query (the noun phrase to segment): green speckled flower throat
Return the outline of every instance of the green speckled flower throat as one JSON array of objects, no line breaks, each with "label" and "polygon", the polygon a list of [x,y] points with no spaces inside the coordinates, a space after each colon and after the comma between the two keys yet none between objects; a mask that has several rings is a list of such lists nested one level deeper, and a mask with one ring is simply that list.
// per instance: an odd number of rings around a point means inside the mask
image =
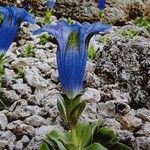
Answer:
[{"label": "green speckled flower throat", "polygon": [[79,47],[79,41],[80,43],[79,38],[79,34],[75,31],[71,32],[71,34],[69,36],[67,45],[67,49],[70,48],[68,49],[77,48],[78,51],[78,48],[76,47]]}]

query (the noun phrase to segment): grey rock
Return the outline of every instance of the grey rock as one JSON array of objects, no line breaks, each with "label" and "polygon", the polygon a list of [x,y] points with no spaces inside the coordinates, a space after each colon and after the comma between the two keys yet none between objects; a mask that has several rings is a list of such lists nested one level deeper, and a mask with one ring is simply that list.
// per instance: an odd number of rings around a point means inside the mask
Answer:
[{"label": "grey rock", "polygon": [[149,150],[150,148],[150,137],[146,137],[142,136],[144,137],[137,137],[134,141],[132,145],[133,145],[134,150]]},{"label": "grey rock", "polygon": [[93,62],[89,60],[88,62],[87,60],[86,68],[86,72],[94,73],[96,67],[94,63],[95,62]]},{"label": "grey rock", "polygon": [[87,88],[85,92],[81,98],[82,99],[88,101],[92,101],[99,102],[101,98],[100,95],[100,91],[96,89],[92,88]]},{"label": "grey rock", "polygon": [[[40,144],[42,143],[43,137],[37,136],[36,136],[32,138],[27,146],[27,147],[24,148],[24,150],[33,150],[31,149],[36,150],[37,150]],[[35,143],[36,143],[36,144],[35,145]]]},{"label": "grey rock", "polygon": [[5,74],[7,85],[11,85],[13,82],[15,78],[15,72],[13,70],[6,68],[5,69]]},{"label": "grey rock", "polygon": [[15,148],[16,150],[20,150],[23,149],[23,143],[20,141],[19,140],[16,144]]},{"label": "grey rock", "polygon": [[110,127],[114,129],[119,130],[121,129],[121,124],[117,121],[115,120],[117,119],[111,118],[105,118],[104,124],[105,124]]},{"label": "grey rock", "polygon": [[28,136],[24,135],[21,140],[23,144],[25,144],[29,143],[30,139],[29,140]]},{"label": "grey rock", "polygon": [[142,120],[136,117],[135,115],[135,111],[133,110],[132,109],[129,113],[124,115],[125,116],[120,115],[117,117],[117,121],[119,121],[122,126],[122,128],[132,131],[141,127],[142,123]]},{"label": "grey rock", "polygon": [[55,82],[53,83],[58,83],[58,71],[54,69],[52,69],[50,70],[51,74],[51,81]]},{"label": "grey rock", "polygon": [[104,103],[99,103],[98,105],[98,109],[97,113],[99,113],[97,115],[104,117],[111,117],[109,118],[114,117],[116,116],[115,107],[116,109],[114,102],[109,101]]},{"label": "grey rock", "polygon": [[141,136],[145,136],[150,137],[150,123],[149,122],[145,122],[147,123],[144,123],[140,130],[135,133],[136,135]]},{"label": "grey rock", "polygon": [[136,116],[141,119],[145,121],[149,121],[150,123],[150,110],[148,110],[144,108],[140,109],[138,109],[136,113]]},{"label": "grey rock", "polygon": [[[124,91],[128,91],[130,96],[130,101],[132,98],[131,105],[137,108],[142,108],[143,106],[149,108],[150,108],[150,98],[148,94],[149,89],[148,88],[149,75],[148,74],[149,62],[150,62],[148,58],[150,46],[149,39],[147,38],[142,37],[138,36],[133,40],[131,40],[125,37],[122,37],[118,36],[118,31],[115,30],[109,34],[111,41],[110,43],[105,44],[104,49],[97,54],[96,57],[97,63],[95,71],[98,76],[101,80],[101,86],[112,84],[119,82],[119,87],[121,88],[121,92]],[[122,27],[119,32],[123,31]],[[132,26],[128,26],[129,29]],[[145,83],[144,85],[140,83]],[[140,62],[138,58],[140,58]],[[124,74],[124,76],[121,75]],[[126,88],[129,87],[129,89]]]},{"label": "grey rock", "polygon": [[39,106],[29,106],[29,105],[25,107],[25,110],[29,112],[30,114],[35,115],[33,114],[38,115],[40,113],[41,109]]},{"label": "grey rock", "polygon": [[86,104],[86,108],[83,113],[81,117],[81,119],[84,123],[84,121],[92,122],[98,120],[96,119],[100,119],[100,116],[98,116],[97,111],[97,103],[93,101],[91,101]]},{"label": "grey rock", "polygon": [[9,150],[14,150],[15,146],[16,145],[12,142],[11,142],[9,143],[8,144]]},{"label": "grey rock", "polygon": [[0,140],[6,140],[9,144],[11,142],[15,142],[16,141],[16,137],[11,131],[7,130],[8,131],[3,131],[0,136]]},{"label": "grey rock", "polygon": [[34,116],[31,116],[25,119],[25,123],[34,127],[39,127],[44,123],[45,119],[43,117],[36,115],[32,115]]},{"label": "grey rock", "polygon": [[130,144],[129,142],[128,145],[131,144],[131,141],[134,141],[135,140],[135,136],[134,138],[133,133],[127,130],[115,130],[117,135],[120,140],[126,142],[126,141],[130,141]]},{"label": "grey rock", "polygon": [[36,136],[45,137],[45,135],[52,131],[52,130],[63,131],[63,128],[59,125],[50,125],[48,126],[41,126],[40,128],[36,128],[35,133]]},{"label": "grey rock", "polygon": [[26,84],[24,83],[19,83],[21,82],[14,84],[12,86],[13,90],[15,90],[22,95],[27,95],[31,93],[32,92],[30,87]]},{"label": "grey rock", "polygon": [[13,90],[9,90],[5,89],[3,91],[7,98],[13,102],[20,99],[19,95]]},{"label": "grey rock", "polygon": [[7,141],[5,140],[0,140],[0,149],[3,150],[4,150],[7,144]]},{"label": "grey rock", "polygon": [[[108,0],[106,3],[106,7],[104,10],[105,15],[104,16],[103,20],[106,22],[110,22],[117,25],[121,25],[127,21],[143,15],[145,15],[149,16],[147,12],[146,14],[145,8],[147,5],[148,0],[143,1],[141,0],[125,0],[127,1],[119,0]],[[99,21],[100,19],[99,14],[99,10],[97,6],[97,1],[91,0],[88,1],[84,0],[77,1],[71,0],[61,0],[57,1],[53,11],[54,15],[55,15],[59,18],[61,17],[59,16],[64,16],[66,18],[70,17],[71,18],[80,21],[80,22],[87,21],[93,22],[94,21]],[[43,7],[46,2],[44,1],[40,1],[32,0],[30,3],[34,11],[39,10],[42,12],[45,10],[45,7]],[[13,0],[7,0],[7,3],[11,5],[15,3],[11,1]],[[18,0],[20,2],[16,4],[18,7],[22,6],[22,3]],[[1,6],[2,5],[6,4],[6,2],[2,1],[0,1]],[[39,20],[40,23],[41,21],[42,20],[37,17],[36,19]],[[56,18],[52,19],[55,20],[55,19]],[[84,9],[87,8],[89,9]]]},{"label": "grey rock", "polygon": [[58,93],[60,92],[55,89],[51,90],[53,88],[53,84],[49,86],[52,86],[47,88],[48,89],[42,88],[36,88],[35,93],[31,100],[30,101],[34,100],[32,101],[36,103],[34,104],[38,104],[42,105],[40,104],[44,105],[48,103],[49,104],[53,106],[54,105],[56,105],[58,97],[59,97]]},{"label": "grey rock", "polygon": [[49,71],[50,67],[46,62],[40,61],[39,62],[35,62],[35,64],[34,64],[37,68],[41,70],[41,72],[45,74]]},{"label": "grey rock", "polygon": [[9,109],[9,112],[6,113],[7,117],[13,119],[22,119],[27,117],[31,115],[29,111],[26,110],[26,106],[28,105],[26,100],[22,99],[19,100],[15,102],[14,103]]},{"label": "grey rock", "polygon": [[27,67],[25,70],[25,79],[26,79],[28,84],[33,87],[47,87],[48,85],[48,81],[43,78],[40,74],[39,70],[35,67],[30,67],[32,68]]},{"label": "grey rock", "polygon": [[24,124],[22,121],[18,120],[14,121],[10,123],[7,125],[7,129],[12,130],[10,131],[14,131],[12,132],[17,136],[21,136],[26,135],[33,136],[34,134],[35,129],[31,126],[29,125]]},{"label": "grey rock", "polygon": [[37,48],[35,52],[35,57],[41,59],[43,61],[45,61],[47,58],[47,54],[46,56],[45,52],[43,48],[39,48],[39,45],[37,45]]},{"label": "grey rock", "polygon": [[37,58],[27,57],[29,58],[18,58],[14,61],[11,63],[11,66],[16,69],[20,68],[21,67],[30,66],[32,66],[30,65],[35,63],[36,60],[37,62]]},{"label": "grey rock", "polygon": [[104,19],[108,21],[106,22],[111,22],[113,24],[120,25],[124,23],[129,20],[136,19],[134,18],[139,17],[143,15],[144,13],[143,8],[144,10],[144,4],[142,0],[125,0],[127,1],[119,0],[108,0],[107,3],[105,11],[105,15]]},{"label": "grey rock", "polygon": [[[66,17],[66,18],[70,17],[76,20],[85,21],[94,21],[99,19],[98,13],[99,11],[94,0],[87,1],[83,0],[79,1],[67,0],[69,1],[65,0],[59,0],[61,1],[57,1],[54,12],[55,15],[58,16],[56,15],[61,16],[59,15]],[[85,8],[89,8],[90,9],[85,9]],[[64,8],[66,8],[65,10],[64,12]]]},{"label": "grey rock", "polygon": [[8,123],[8,119],[7,119],[6,115],[0,112],[0,128],[1,130],[5,130]]},{"label": "grey rock", "polygon": [[100,85],[100,78],[98,78],[98,76],[93,73],[89,72],[87,72],[86,75],[86,85],[91,87],[98,88]]},{"label": "grey rock", "polygon": [[53,56],[51,53],[49,57],[46,61],[52,68],[57,69],[56,55],[57,54],[53,54]]},{"label": "grey rock", "polygon": [[105,101],[103,102],[111,100],[112,102],[112,100],[116,102],[117,103],[129,103],[131,100],[129,93],[130,92],[125,91],[121,91],[119,85],[120,84],[115,83],[117,84],[107,84],[103,86],[102,86],[100,94],[101,94],[101,101]]}]

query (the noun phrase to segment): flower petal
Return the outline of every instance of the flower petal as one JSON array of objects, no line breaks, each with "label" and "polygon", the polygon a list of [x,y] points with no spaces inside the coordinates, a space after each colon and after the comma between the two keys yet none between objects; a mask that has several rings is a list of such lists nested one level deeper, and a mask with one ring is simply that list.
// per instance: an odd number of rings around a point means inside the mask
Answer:
[{"label": "flower petal", "polygon": [[21,22],[28,21],[26,22],[34,23],[34,19],[32,18],[30,14],[29,14],[23,9],[14,7],[10,7],[6,6],[7,7],[1,7],[0,5],[0,12],[3,16],[3,20],[1,25],[0,28],[0,51],[1,53],[5,53],[8,49],[11,44],[14,40],[16,36],[18,30],[21,24]]},{"label": "flower petal", "polygon": [[100,32],[106,32],[107,31],[112,27],[108,25],[100,22],[96,22],[92,24],[86,22],[82,24],[83,26],[83,31],[82,31],[85,36],[91,36]]},{"label": "flower petal", "polygon": [[48,0],[47,3],[48,8],[53,9],[54,6],[56,2],[56,0]]},{"label": "flower petal", "polygon": [[98,0],[98,7],[101,11],[102,10],[105,8],[106,0]]}]

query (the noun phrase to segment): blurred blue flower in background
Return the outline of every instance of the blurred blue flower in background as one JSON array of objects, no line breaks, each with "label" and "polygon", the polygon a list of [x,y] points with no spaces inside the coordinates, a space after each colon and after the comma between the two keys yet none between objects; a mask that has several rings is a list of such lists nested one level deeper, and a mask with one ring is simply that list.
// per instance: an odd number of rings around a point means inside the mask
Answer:
[{"label": "blurred blue flower in background", "polygon": [[54,6],[56,2],[56,0],[48,0],[47,3],[48,8],[53,9]]},{"label": "blurred blue flower in background", "polygon": [[1,54],[5,54],[12,42],[14,41],[17,34],[17,32],[22,22],[27,21],[25,22],[29,22],[33,24],[34,22],[34,20],[31,15],[27,12],[26,11],[26,10],[22,8],[11,7],[5,6],[7,7],[1,7],[0,5],[0,13],[3,17],[3,19],[0,25],[0,52]]},{"label": "blurred blue flower in background", "polygon": [[106,0],[98,0],[98,7],[101,11],[102,10],[105,8]]},{"label": "blurred blue flower in background", "polygon": [[40,29],[35,31],[34,34],[42,33],[43,32],[47,32],[52,35],[54,36],[57,41],[58,45],[57,56],[57,60],[59,76],[63,91],[69,98],[74,98],[80,92],[82,85],[84,77],[85,67],[86,66],[88,47],[89,41],[93,34],[100,32],[106,31],[111,27],[109,26],[98,22],[91,24],[86,22],[81,24],[79,22],[75,22],[70,25],[65,21],[64,20],[60,20],[58,21],[53,23],[49,25],[46,25]]}]

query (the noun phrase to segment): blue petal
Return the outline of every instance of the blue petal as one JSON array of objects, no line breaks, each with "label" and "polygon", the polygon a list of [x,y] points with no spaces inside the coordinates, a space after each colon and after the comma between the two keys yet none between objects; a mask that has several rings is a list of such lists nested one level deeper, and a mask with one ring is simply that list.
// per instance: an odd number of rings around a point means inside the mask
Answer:
[{"label": "blue petal", "polygon": [[105,7],[106,0],[98,0],[98,8],[101,10],[103,10]]},{"label": "blue petal", "polygon": [[0,12],[3,16],[3,20],[1,25],[0,26],[0,53],[5,53],[8,49],[11,44],[14,40],[16,36],[18,30],[22,22],[26,21],[32,23],[34,23],[34,19],[32,18],[30,14],[29,14],[23,9],[14,7],[10,7],[6,6],[7,7],[0,7]]},{"label": "blue petal", "polygon": [[56,2],[56,0],[48,0],[47,3],[48,8],[53,9],[54,6]]},{"label": "blue petal", "polygon": [[59,77],[62,87],[63,91],[71,98],[72,98],[77,95],[80,91],[82,86],[87,58],[88,42],[87,42],[93,34],[107,30],[110,27],[101,23],[96,23],[92,24],[86,23],[81,24],[77,22],[76,22],[71,25],[67,24],[65,20],[61,20],[49,25],[47,25],[36,31],[33,33],[35,34],[43,32],[47,32],[55,37],[58,43],[57,58]]},{"label": "blue petal", "polygon": [[112,27],[108,25],[100,22],[96,22],[92,24],[85,22],[83,24],[82,22],[83,28],[83,32],[82,30],[83,33],[86,37],[84,38],[88,38],[87,37],[87,36],[91,36],[90,37],[94,35],[95,34],[99,33],[100,32],[106,32],[107,31]]}]

